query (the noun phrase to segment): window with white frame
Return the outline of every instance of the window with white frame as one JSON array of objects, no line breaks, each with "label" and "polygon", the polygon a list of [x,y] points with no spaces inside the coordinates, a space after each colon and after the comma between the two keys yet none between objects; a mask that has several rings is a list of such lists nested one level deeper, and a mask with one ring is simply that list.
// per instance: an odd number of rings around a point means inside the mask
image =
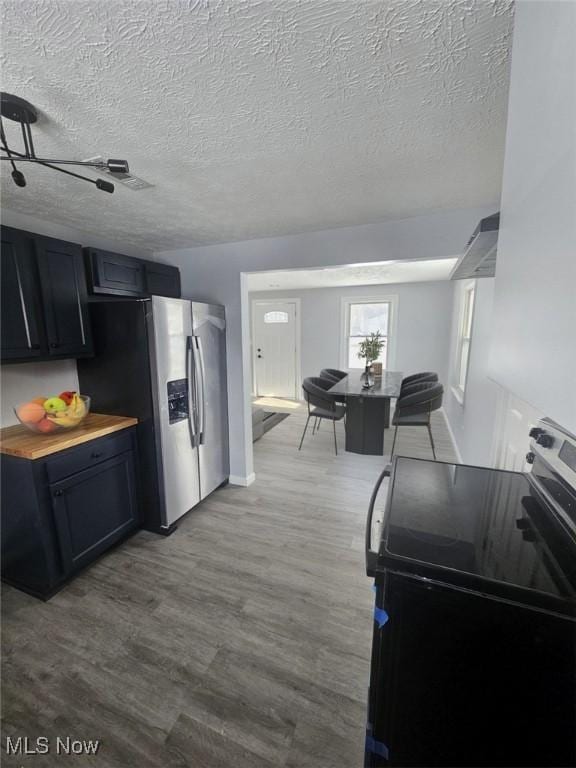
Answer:
[{"label": "window with white frame", "polygon": [[268,324],[287,323],[289,322],[289,316],[287,312],[281,311],[272,311],[264,313],[264,323]]},{"label": "window with white frame", "polygon": [[465,287],[462,298],[460,320],[457,354],[456,377],[455,388],[462,397],[465,391],[469,362],[475,292],[475,284],[472,283]]},{"label": "window with white frame", "polygon": [[385,370],[389,362],[394,302],[393,297],[388,299],[352,300],[344,300],[343,304],[344,320],[344,346],[341,364],[348,369],[364,369],[365,361],[357,357],[360,344],[366,337],[379,331],[384,343],[379,359],[375,362],[380,362]]}]

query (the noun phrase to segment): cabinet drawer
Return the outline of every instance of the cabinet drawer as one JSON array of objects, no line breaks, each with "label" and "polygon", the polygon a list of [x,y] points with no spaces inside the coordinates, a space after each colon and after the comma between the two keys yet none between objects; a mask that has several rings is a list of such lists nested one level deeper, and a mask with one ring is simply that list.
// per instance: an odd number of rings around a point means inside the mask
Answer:
[{"label": "cabinet drawer", "polygon": [[97,439],[73,448],[53,458],[47,459],[46,468],[49,483],[53,483],[90,467],[126,451],[132,450],[132,430],[126,430],[108,437]]}]

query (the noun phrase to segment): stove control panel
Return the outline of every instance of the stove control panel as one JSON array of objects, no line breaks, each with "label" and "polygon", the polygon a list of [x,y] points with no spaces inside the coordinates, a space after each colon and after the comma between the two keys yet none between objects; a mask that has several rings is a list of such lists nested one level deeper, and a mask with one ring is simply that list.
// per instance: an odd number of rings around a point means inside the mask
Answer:
[{"label": "stove control panel", "polygon": [[569,441],[565,440],[562,445],[560,449],[558,454],[559,458],[567,467],[576,472],[576,445]]},{"label": "stove control panel", "polygon": [[531,438],[530,451],[528,455],[531,459],[526,459],[532,464],[537,458],[545,461],[550,467],[555,472],[572,488],[576,490],[576,436],[572,434],[550,419],[544,418],[538,422],[538,426],[532,428],[529,434]]},{"label": "stove control panel", "polygon": [[532,464],[531,471],[532,480],[546,497],[558,516],[563,522],[566,529],[576,542],[576,436],[550,419],[540,419],[537,426],[530,431],[531,441],[528,461]]}]

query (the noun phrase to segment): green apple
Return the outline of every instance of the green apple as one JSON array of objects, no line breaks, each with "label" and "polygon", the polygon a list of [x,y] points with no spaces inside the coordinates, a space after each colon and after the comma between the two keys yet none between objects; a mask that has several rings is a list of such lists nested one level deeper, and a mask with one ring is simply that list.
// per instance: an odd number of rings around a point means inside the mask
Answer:
[{"label": "green apple", "polygon": [[43,407],[47,413],[57,413],[66,410],[67,406],[64,400],[59,397],[52,397],[43,402]]}]

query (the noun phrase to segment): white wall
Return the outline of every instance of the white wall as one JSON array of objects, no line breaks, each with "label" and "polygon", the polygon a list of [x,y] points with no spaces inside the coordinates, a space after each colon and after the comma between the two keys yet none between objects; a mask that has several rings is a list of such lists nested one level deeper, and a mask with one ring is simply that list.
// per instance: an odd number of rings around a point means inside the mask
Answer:
[{"label": "white wall", "polygon": [[476,281],[472,334],[465,395],[462,403],[454,394],[453,388],[456,384],[457,353],[461,311],[464,291],[468,281],[458,281],[453,284],[454,298],[452,310],[452,322],[450,336],[450,364],[444,403],[444,409],[462,460],[466,463],[487,466],[492,463],[492,453],[499,392],[499,388],[488,376],[488,361],[492,330],[492,317],[495,279],[484,278]]},{"label": "white wall", "polygon": [[[7,426],[18,422],[11,408],[36,396],[56,394],[64,390],[78,390],[77,368],[75,360],[65,360],[37,363],[7,364],[0,367],[0,383],[1,395],[0,426]],[[135,256],[146,256],[140,252],[118,245],[105,237],[105,222],[102,227],[103,237],[92,235],[38,218],[8,210],[2,208],[2,224],[47,236],[78,243],[84,246],[91,246]]]},{"label": "white wall", "polygon": [[489,374],[505,388],[576,433],[576,2],[521,0],[516,6],[503,185],[494,308],[494,330]]},{"label": "white wall", "polygon": [[249,483],[253,477],[250,395],[250,333],[248,292],[243,272],[334,265],[405,259],[445,258],[459,254],[479,220],[493,211],[493,207],[453,211],[382,223],[288,236],[155,253],[157,260],[177,265],[181,271],[183,296],[225,304],[228,323],[228,385],[231,475]]},{"label": "white wall", "polygon": [[342,340],[342,300],[348,298],[356,299],[373,298],[384,296],[398,296],[395,343],[395,358],[388,367],[406,374],[427,370],[437,371],[442,381],[446,381],[448,366],[452,292],[454,287],[449,281],[309,289],[296,291],[250,292],[250,300],[267,299],[299,298],[301,305],[301,377],[317,376],[322,367],[341,368],[340,352]]},{"label": "white wall", "polygon": [[101,235],[91,234],[59,224],[4,208],[1,209],[1,221],[3,225],[25,230],[38,234],[80,244],[87,247],[99,248],[131,256],[143,258],[151,258],[150,253],[128,246],[120,245],[106,236],[106,223],[105,218],[101,223]]},{"label": "white wall", "polygon": [[77,391],[79,387],[78,382],[77,369],[75,360],[53,361],[2,365],[1,370],[1,406],[0,421],[1,427],[19,423],[12,408],[33,398],[43,396],[47,397],[57,395],[61,392],[67,390]]}]

